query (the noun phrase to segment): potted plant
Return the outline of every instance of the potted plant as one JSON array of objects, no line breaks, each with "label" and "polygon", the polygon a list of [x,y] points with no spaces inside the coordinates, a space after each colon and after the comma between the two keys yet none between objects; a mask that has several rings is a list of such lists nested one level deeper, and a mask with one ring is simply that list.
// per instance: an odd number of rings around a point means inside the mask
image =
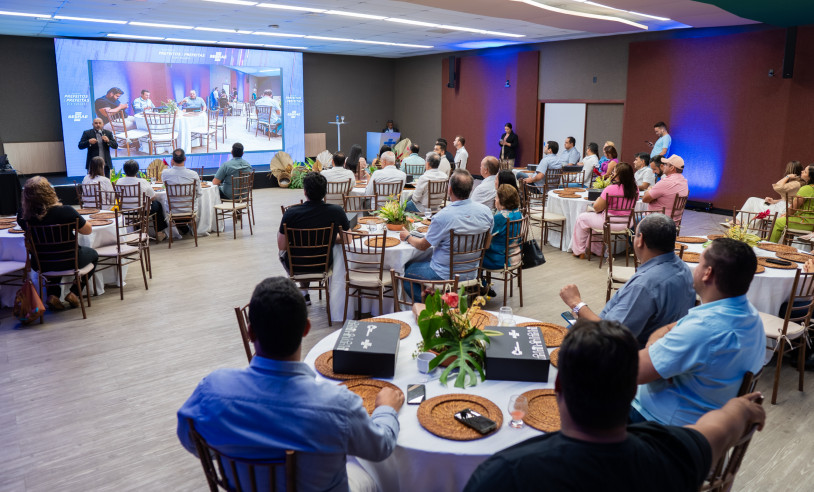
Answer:
[{"label": "potted plant", "polygon": [[[306,174],[314,169],[314,159],[306,158],[305,162],[298,162],[293,166],[288,165],[287,171],[290,176],[290,179],[288,187],[292,189],[299,189],[303,188],[303,179]],[[285,187],[282,183],[282,179],[280,179],[280,186]]]},{"label": "potted plant", "polygon": [[[760,237],[749,232],[749,228],[748,224],[744,225],[738,224],[733,224],[728,220],[725,222],[730,225],[724,234],[727,237],[745,243],[751,247],[755,247],[761,240]],[[768,210],[757,215],[754,220],[756,221],[764,219],[770,214]],[[703,245],[705,247],[712,241],[709,241]]]},{"label": "potted plant", "polygon": [[398,197],[391,197],[380,210],[372,212],[372,214],[384,219],[389,230],[398,231],[406,226],[416,220],[422,220],[417,215],[406,211],[406,202],[402,204]]},{"label": "potted plant", "polygon": [[477,370],[482,380],[486,379],[483,369],[485,354],[485,347],[489,344],[490,336],[498,336],[502,333],[492,330],[482,330],[473,325],[472,318],[486,302],[479,296],[468,310],[466,296],[462,287],[458,293],[450,292],[443,294],[437,291],[425,299],[426,308],[419,314],[417,321],[423,338],[418,347],[418,351],[433,351],[440,354],[429,363],[429,369],[433,370],[439,365],[449,364],[440,376],[441,383],[446,385],[449,374],[454,370],[459,370],[454,386],[463,388],[469,385],[473,386],[477,384]]}]

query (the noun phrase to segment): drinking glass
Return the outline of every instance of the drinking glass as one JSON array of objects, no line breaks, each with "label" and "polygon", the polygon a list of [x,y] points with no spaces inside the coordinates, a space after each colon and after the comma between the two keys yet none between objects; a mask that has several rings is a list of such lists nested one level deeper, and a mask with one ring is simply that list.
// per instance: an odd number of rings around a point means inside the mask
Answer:
[{"label": "drinking glass", "polygon": [[513,428],[523,428],[525,424],[522,419],[525,417],[528,411],[528,400],[525,396],[519,395],[512,395],[509,400],[508,409],[511,419],[509,426]]},{"label": "drinking glass", "polygon": [[499,311],[498,322],[499,326],[514,326],[513,312],[511,307],[505,306],[507,307],[501,307]]}]

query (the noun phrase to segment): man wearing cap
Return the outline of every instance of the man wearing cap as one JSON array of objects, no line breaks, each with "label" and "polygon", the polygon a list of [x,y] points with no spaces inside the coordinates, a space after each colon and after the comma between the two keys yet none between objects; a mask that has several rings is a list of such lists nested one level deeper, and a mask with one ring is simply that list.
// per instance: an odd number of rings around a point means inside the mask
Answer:
[{"label": "man wearing cap", "polygon": [[[672,217],[673,215],[673,206],[676,195],[683,197],[688,196],[688,187],[687,180],[683,177],[684,159],[676,154],[661,160],[660,170],[662,171],[662,178],[654,185],[649,187],[642,199],[643,202],[649,204],[649,210],[659,210],[664,209],[664,213]],[[683,213],[683,209],[677,217],[672,218],[680,220]]]}]

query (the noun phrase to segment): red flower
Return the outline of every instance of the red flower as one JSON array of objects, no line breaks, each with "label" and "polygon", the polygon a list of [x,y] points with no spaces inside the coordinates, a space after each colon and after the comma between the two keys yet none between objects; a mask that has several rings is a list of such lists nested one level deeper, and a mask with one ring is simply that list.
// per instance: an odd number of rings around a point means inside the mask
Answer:
[{"label": "red flower", "polygon": [[770,209],[769,211],[768,209],[763,212],[761,212],[756,216],[754,220],[760,220],[766,218],[770,215]]},{"label": "red flower", "polygon": [[441,298],[450,308],[457,308],[459,301],[459,297],[457,293],[451,292],[442,295]]}]

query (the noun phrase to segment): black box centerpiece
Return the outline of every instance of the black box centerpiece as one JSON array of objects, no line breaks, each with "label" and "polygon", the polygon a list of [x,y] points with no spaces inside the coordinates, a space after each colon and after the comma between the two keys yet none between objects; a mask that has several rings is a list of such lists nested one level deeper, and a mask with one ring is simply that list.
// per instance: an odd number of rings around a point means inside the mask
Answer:
[{"label": "black box centerpiece", "polygon": [[527,327],[490,327],[486,329],[500,331],[503,335],[490,337],[490,343],[485,352],[485,371],[487,380],[501,380],[535,382],[548,382],[550,362],[549,354],[539,327],[531,326]]},{"label": "black box centerpiece", "polygon": [[333,372],[344,374],[363,374],[375,377],[392,378],[394,374],[400,338],[400,325],[393,323],[370,322],[350,320],[343,326],[333,350]]}]

